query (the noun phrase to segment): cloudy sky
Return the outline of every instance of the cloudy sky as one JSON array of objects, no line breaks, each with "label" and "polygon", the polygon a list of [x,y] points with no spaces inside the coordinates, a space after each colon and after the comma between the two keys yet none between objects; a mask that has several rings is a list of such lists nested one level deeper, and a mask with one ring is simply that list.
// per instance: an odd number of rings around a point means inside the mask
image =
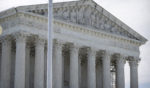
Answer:
[{"label": "cloudy sky", "polygon": [[[150,38],[150,0],[93,0],[110,12],[118,18],[128,25],[136,31],[145,37],[149,40]],[[150,58],[149,54],[150,50],[150,42],[148,41],[145,45],[141,47],[141,54],[140,56],[142,60],[141,61],[139,65],[139,80],[140,88],[150,88],[150,68],[149,70],[150,62]],[[0,11],[10,8],[23,5],[37,4],[40,3],[46,3],[49,1],[47,0],[0,0]],[[125,67],[126,83],[126,88],[129,88],[129,82],[130,84],[129,77],[129,67],[127,63]],[[70,1],[68,0],[54,0],[54,2],[66,1]]]}]

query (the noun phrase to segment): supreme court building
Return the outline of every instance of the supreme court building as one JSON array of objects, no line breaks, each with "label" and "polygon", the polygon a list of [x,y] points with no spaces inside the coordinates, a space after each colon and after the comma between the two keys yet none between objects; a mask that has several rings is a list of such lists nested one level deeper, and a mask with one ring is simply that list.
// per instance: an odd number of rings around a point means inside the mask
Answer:
[{"label": "supreme court building", "polygon": [[[130,69],[130,88],[138,88],[138,64],[140,60],[139,53],[140,55],[139,47],[144,44],[147,40],[139,34],[122,22],[92,0],[79,0],[81,1],[62,2],[58,3],[54,3],[53,13],[54,17],[53,22],[53,62],[53,88],[125,88],[125,78],[124,67],[125,63],[129,63]],[[47,20],[48,12],[48,4],[38,4],[40,5],[19,6],[21,7],[12,8],[2,12],[0,12],[0,24],[3,28],[3,33],[0,37],[0,88],[46,88],[46,78],[47,46],[47,28],[48,18]]]}]

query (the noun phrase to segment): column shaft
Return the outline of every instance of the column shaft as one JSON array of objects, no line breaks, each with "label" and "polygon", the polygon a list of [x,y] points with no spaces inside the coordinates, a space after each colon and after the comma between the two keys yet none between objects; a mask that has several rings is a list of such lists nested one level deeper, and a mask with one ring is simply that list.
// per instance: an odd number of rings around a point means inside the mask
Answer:
[{"label": "column shaft", "polygon": [[11,44],[10,40],[4,40],[2,43],[2,52],[1,67],[1,84],[0,88],[10,88],[10,77],[11,73],[10,75],[11,71]]},{"label": "column shaft", "polygon": [[55,88],[56,82],[56,65],[57,67],[56,62],[56,52],[55,54],[56,51],[55,44],[53,44],[53,53],[52,57],[53,55],[52,60],[52,71],[53,77],[52,75],[53,79],[52,77],[53,85],[52,84],[53,88]]},{"label": "column shaft", "polygon": [[[79,68],[79,71],[78,69],[79,73],[78,76],[79,74],[79,88],[81,88],[81,79],[82,81],[81,74],[81,57],[82,56],[78,55],[78,62],[79,66],[78,64]],[[78,53],[79,55],[79,52]]]},{"label": "column shaft", "polygon": [[103,86],[102,81],[102,76],[103,78],[102,73],[102,62],[98,62],[96,68],[96,88],[102,88],[102,84]]},{"label": "column shaft", "polygon": [[124,69],[125,59],[124,61],[123,57],[121,57],[117,59],[116,68],[116,72],[117,70],[116,75],[116,85],[117,83],[116,87],[119,88],[125,88],[125,80],[124,76],[125,78],[124,73]]},{"label": "column shaft", "polygon": [[15,88],[25,88],[25,55],[26,41],[24,36],[18,36],[16,40],[16,56],[15,71]]},{"label": "column shaft", "polygon": [[62,51],[62,44],[58,42],[56,43],[55,44],[55,48],[54,46],[55,50],[54,49],[55,53],[54,51],[55,55],[55,59],[56,63],[55,67],[56,66],[54,70],[53,68],[53,72],[55,70],[56,74],[55,72],[55,78],[54,83],[55,81],[54,86],[54,88],[63,88],[63,64]]},{"label": "column shaft", "polygon": [[34,88],[44,88],[44,49],[45,41],[41,39],[37,39],[35,43],[35,67],[34,71],[35,69],[34,76]]},{"label": "column shaft", "polygon": [[96,88],[96,62],[95,64],[96,60],[96,51],[94,51],[90,49],[88,51],[88,58],[87,56],[88,60],[88,88]]},{"label": "column shaft", "polygon": [[136,61],[129,61],[130,67],[130,88],[138,88],[138,61],[134,60]]},{"label": "column shaft", "polygon": [[79,60],[78,62],[79,58],[78,60],[78,54],[79,48],[74,46],[72,46],[70,50],[70,88],[79,88]]},{"label": "column shaft", "polygon": [[103,69],[103,88],[111,88],[111,80],[110,67],[110,62],[111,56],[109,52],[105,52],[105,54],[103,58],[102,59],[102,63],[103,67],[102,65]]},{"label": "column shaft", "polygon": [[30,85],[30,47],[28,45],[26,48],[26,65],[25,63],[26,67],[25,80],[26,78],[25,83],[25,88],[29,88],[30,87],[29,83]]}]

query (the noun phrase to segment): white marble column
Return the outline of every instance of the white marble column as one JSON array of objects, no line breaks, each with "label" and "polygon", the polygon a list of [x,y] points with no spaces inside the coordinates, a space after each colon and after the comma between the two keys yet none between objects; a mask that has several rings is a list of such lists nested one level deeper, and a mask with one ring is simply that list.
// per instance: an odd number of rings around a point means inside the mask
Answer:
[{"label": "white marble column", "polygon": [[89,48],[88,51],[87,55],[88,54],[87,56],[88,60],[87,65],[88,79],[88,84],[87,82],[88,88],[96,88],[96,51]]},{"label": "white marble column", "polygon": [[105,53],[104,51],[104,54],[102,58],[102,62],[103,72],[103,88],[111,88],[111,80],[110,67],[111,53],[106,51]]},{"label": "white marble column", "polygon": [[129,60],[130,70],[130,88],[138,88],[138,60],[131,59]]},{"label": "white marble column", "polygon": [[63,88],[63,63],[62,59],[63,61],[62,54],[62,43],[60,41],[56,41],[55,43],[54,50],[55,48],[54,52],[55,50],[54,54],[55,52],[55,60],[56,66],[55,64],[55,69],[52,70],[54,71],[55,70],[56,73],[53,75],[55,75],[54,84],[54,88]]},{"label": "white marble column", "polygon": [[34,77],[34,88],[44,88],[44,51],[45,43],[44,39],[40,39],[39,36],[37,39],[36,37],[35,44],[35,62]]},{"label": "white marble column", "polygon": [[79,50],[78,46],[76,46],[72,45],[70,49],[70,88],[79,88],[79,57],[78,59],[79,55]]},{"label": "white marble column", "polygon": [[29,83],[30,85],[30,46],[28,44],[26,47],[26,62],[25,66],[26,64],[25,68],[26,66],[26,70],[25,73],[26,71],[25,76],[25,88],[29,88],[30,87]]},{"label": "white marble column", "polygon": [[52,75],[53,86],[52,84],[53,87],[51,88],[55,88],[56,82],[56,70],[55,70],[57,65],[56,64],[56,58],[55,60],[56,56],[56,52],[55,54],[56,51],[55,44],[53,41],[53,53],[52,57],[53,55],[52,59],[52,63],[53,61],[52,66],[52,73],[53,77]]},{"label": "white marble column", "polygon": [[125,61],[124,57],[119,55],[118,57],[117,55],[116,62],[116,88],[125,88],[125,81],[124,68]]},{"label": "white marble column", "polygon": [[[44,88],[46,88],[47,84],[46,86],[47,82],[46,84],[47,80],[46,81],[47,77],[47,47],[43,48],[45,49],[44,52]],[[46,44],[46,46],[47,46],[47,45]]]},{"label": "white marble column", "polygon": [[10,75],[11,71],[11,41],[9,39],[5,38],[3,42],[2,40],[2,52],[1,67],[1,82],[0,86],[1,84],[0,88],[10,88],[10,80],[11,76],[10,78],[11,73]]},{"label": "white marble column", "polygon": [[96,69],[96,88],[102,88],[102,84],[103,86],[102,81],[102,76],[103,78],[102,73],[102,62],[100,60],[97,60],[96,64],[97,62]]},{"label": "white marble column", "polygon": [[[79,73],[79,75],[78,73],[79,77],[79,88],[81,88],[81,79],[82,81],[81,74],[81,55],[79,53],[78,60],[78,64],[79,68],[78,66],[79,70],[78,69]],[[80,53],[80,52],[81,51],[77,52]]]},{"label": "white marble column", "polygon": [[15,88],[25,88],[25,55],[26,41],[26,37],[22,34],[17,34],[15,35],[16,37],[16,55],[15,70],[15,86],[14,84]]}]

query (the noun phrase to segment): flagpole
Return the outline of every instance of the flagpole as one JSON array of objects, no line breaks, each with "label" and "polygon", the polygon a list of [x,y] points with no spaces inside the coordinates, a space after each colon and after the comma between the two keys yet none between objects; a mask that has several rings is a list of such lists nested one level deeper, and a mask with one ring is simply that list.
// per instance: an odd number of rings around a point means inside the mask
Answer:
[{"label": "flagpole", "polygon": [[53,7],[52,0],[49,0],[48,7],[48,36],[47,40],[48,38],[47,48],[48,52],[47,50],[47,88],[52,88],[52,54],[53,40],[53,32],[52,34],[53,30]]},{"label": "flagpole", "polygon": [[1,25],[0,26],[0,36],[2,33],[3,29]]}]

